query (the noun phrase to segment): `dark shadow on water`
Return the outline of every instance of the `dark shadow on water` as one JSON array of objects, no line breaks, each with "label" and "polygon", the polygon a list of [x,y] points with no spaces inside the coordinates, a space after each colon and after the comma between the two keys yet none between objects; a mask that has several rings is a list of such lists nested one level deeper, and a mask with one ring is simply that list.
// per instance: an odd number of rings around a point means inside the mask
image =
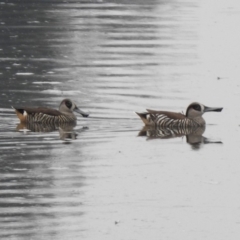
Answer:
[{"label": "dark shadow on water", "polygon": [[178,129],[177,128],[171,129],[167,128],[151,127],[146,126],[139,132],[138,136],[142,136],[147,137],[147,140],[160,139],[164,140],[169,139],[182,137],[186,136],[186,142],[191,145],[192,149],[194,150],[198,150],[203,146],[201,145],[212,143],[218,144],[222,144],[222,142],[220,141],[215,141],[207,138],[203,136],[203,134],[205,130],[205,126],[203,127],[194,128]]}]

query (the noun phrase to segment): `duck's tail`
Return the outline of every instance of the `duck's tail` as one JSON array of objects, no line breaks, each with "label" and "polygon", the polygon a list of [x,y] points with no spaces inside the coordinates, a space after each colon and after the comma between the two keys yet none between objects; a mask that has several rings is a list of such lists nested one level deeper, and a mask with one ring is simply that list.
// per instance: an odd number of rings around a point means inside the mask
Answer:
[{"label": "duck's tail", "polygon": [[15,111],[18,117],[21,122],[25,122],[26,118],[27,113],[26,115],[25,113],[25,110],[23,109],[16,109],[16,108],[12,106],[12,107]]},{"label": "duck's tail", "polygon": [[149,120],[148,122],[147,115],[150,113],[144,112],[146,113],[141,113],[135,112],[141,119],[144,123],[145,125],[149,125]]}]

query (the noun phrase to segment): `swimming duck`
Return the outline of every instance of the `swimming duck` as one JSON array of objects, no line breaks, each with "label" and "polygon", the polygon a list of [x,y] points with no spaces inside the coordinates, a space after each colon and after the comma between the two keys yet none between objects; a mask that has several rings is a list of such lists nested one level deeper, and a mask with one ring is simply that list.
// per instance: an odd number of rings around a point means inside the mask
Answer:
[{"label": "swimming duck", "polygon": [[50,124],[55,123],[71,123],[76,121],[77,119],[73,112],[76,112],[80,114],[84,117],[88,117],[89,114],[84,112],[78,108],[74,102],[72,100],[68,99],[64,99],[61,103],[58,110],[53,109],[45,107],[32,108],[30,107],[18,108],[12,107],[14,108],[17,115],[21,122],[30,122]]},{"label": "swimming duck", "polygon": [[172,112],[166,111],[159,111],[151,110],[147,109],[147,112],[142,113],[138,113],[136,112],[144,123],[149,126],[159,126],[163,128],[179,128],[196,127],[203,126],[205,125],[205,121],[202,117],[202,115],[206,112],[214,111],[217,112],[221,112],[223,108],[221,108],[207,107],[202,104],[197,102],[192,102],[188,107],[185,115],[181,113]]}]

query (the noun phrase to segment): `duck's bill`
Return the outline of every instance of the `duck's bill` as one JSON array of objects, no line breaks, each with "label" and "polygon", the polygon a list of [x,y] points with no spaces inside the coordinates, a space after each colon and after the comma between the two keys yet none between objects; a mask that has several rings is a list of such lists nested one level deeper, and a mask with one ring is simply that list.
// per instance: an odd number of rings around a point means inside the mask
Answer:
[{"label": "duck's bill", "polygon": [[217,112],[221,112],[223,108],[219,108],[209,107],[207,107],[205,105],[204,112],[211,112],[212,111]]},{"label": "duck's bill", "polygon": [[78,108],[74,108],[76,109],[72,110],[80,114],[84,117],[88,117],[89,115],[90,114],[83,111]]}]

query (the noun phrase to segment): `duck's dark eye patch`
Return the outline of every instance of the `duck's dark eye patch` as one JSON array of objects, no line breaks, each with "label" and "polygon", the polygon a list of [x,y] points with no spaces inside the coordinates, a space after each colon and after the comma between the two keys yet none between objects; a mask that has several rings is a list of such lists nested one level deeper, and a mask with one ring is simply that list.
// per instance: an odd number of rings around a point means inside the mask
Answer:
[{"label": "duck's dark eye patch", "polygon": [[195,105],[193,105],[192,108],[197,111],[201,111],[201,106],[197,104]]},{"label": "duck's dark eye patch", "polygon": [[65,104],[70,110],[72,106],[72,102],[68,100],[67,101],[66,99]]}]

